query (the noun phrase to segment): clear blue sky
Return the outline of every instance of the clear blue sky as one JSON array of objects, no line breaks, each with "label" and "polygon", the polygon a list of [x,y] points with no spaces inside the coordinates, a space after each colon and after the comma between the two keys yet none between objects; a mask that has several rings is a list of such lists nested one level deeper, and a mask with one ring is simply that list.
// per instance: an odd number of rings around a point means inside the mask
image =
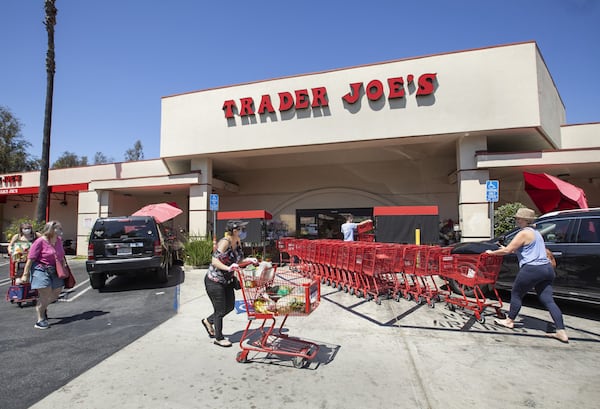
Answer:
[{"label": "clear blue sky", "polygon": [[[169,1],[130,0],[57,0],[56,65],[51,151],[51,163],[67,150],[92,160],[98,150],[116,161],[122,161],[126,150],[140,139],[146,159],[159,158],[161,97],[190,91],[410,57],[534,40],[538,45],[565,104],[568,123],[600,122],[600,0],[356,0],[254,1],[175,0]],[[7,107],[23,123],[22,135],[33,144],[28,152],[39,158],[41,154],[46,83],[45,58],[47,39],[44,24],[44,0],[0,0],[0,37],[2,41],[2,61],[0,65],[0,105]],[[520,92],[507,83],[506,92]]]}]

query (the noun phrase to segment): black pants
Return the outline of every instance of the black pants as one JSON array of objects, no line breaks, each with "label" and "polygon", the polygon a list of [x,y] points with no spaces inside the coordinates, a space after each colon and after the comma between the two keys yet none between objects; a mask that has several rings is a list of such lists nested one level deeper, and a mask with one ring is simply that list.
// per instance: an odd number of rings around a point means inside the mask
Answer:
[{"label": "black pants", "polygon": [[222,332],[223,326],[223,318],[234,309],[235,301],[234,287],[233,284],[222,284],[212,281],[205,275],[205,288],[213,306],[214,312],[207,319],[214,327],[216,340],[220,340],[225,339]]}]

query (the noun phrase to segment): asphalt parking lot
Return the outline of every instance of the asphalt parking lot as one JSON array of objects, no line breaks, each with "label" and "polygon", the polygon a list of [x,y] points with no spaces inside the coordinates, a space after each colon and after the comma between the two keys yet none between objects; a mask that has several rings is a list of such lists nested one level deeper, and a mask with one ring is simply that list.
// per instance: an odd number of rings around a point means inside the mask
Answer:
[{"label": "asphalt parking lot", "polygon": [[[216,407],[239,408],[356,408],[389,406],[419,408],[558,408],[563,407],[596,408],[600,397],[597,381],[600,369],[600,320],[597,307],[565,304],[565,321],[572,341],[566,345],[545,336],[550,320],[547,312],[532,303],[525,305],[513,331],[492,324],[493,309],[484,324],[475,321],[470,313],[458,310],[453,312],[439,304],[432,308],[407,301],[384,300],[380,306],[323,285],[321,305],[306,317],[291,317],[284,326],[289,335],[316,342],[320,348],[316,358],[304,369],[295,368],[290,359],[262,354],[252,355],[250,363],[238,363],[235,358],[240,346],[221,348],[212,344],[199,321],[210,313],[210,304],[203,287],[204,270],[188,270],[180,290],[180,307],[177,315],[40,401],[32,408],[77,407],[104,408],[209,408]],[[247,321],[245,313],[232,313],[226,317],[224,330],[232,341],[239,341]]]}]

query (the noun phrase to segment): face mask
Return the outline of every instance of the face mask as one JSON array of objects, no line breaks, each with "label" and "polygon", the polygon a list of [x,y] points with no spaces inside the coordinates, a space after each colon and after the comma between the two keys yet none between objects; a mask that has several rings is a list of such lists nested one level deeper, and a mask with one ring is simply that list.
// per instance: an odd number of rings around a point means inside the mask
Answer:
[{"label": "face mask", "polygon": [[239,234],[239,236],[240,240],[244,240],[245,239],[247,235],[246,231],[241,231]]},{"label": "face mask", "polygon": [[23,234],[27,235],[31,234],[32,230],[28,228],[22,230]]}]

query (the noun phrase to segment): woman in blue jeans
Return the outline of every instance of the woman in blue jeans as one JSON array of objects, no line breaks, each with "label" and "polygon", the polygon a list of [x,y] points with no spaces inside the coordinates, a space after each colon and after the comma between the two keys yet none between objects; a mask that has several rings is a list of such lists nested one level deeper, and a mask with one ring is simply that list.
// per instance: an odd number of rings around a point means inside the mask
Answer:
[{"label": "woman in blue jeans", "polygon": [[207,293],[213,306],[214,313],[201,321],[210,338],[214,338],[214,344],[223,347],[229,347],[233,344],[223,336],[223,318],[234,309],[235,301],[234,284],[235,271],[242,260],[257,264],[257,258],[244,258],[241,242],[246,236],[245,226],[249,223],[238,220],[227,221],[225,237],[219,241],[212,257],[212,261],[204,280]]},{"label": "woman in blue jeans", "polygon": [[565,330],[562,313],[553,298],[552,283],[555,277],[555,272],[546,254],[545,244],[541,235],[535,228],[531,227],[535,217],[534,211],[527,208],[519,208],[515,215],[515,222],[521,230],[506,247],[502,246],[497,250],[487,250],[486,253],[496,255],[516,254],[518,259],[520,268],[512,288],[509,312],[507,318],[494,320],[495,324],[508,328],[514,328],[514,321],[521,308],[523,298],[529,290],[534,289],[543,305],[548,309],[556,327],[556,332],[548,335],[564,343],[568,343],[568,336]]}]

